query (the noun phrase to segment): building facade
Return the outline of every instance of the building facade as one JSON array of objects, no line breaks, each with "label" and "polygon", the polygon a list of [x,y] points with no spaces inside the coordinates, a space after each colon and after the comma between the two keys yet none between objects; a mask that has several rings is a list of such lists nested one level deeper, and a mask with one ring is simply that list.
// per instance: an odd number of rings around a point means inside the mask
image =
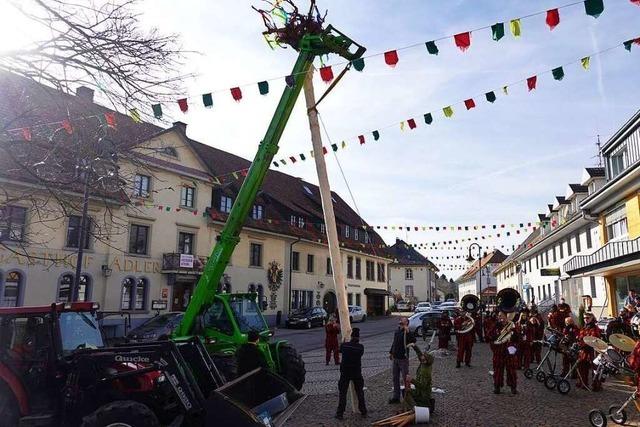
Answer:
[{"label": "building facade", "polygon": [[436,289],[436,278],[438,270],[434,264],[416,250],[410,245],[400,239],[396,239],[396,243],[388,249],[389,256],[393,257],[393,261],[389,266],[389,277],[390,291],[394,293],[403,295],[404,300],[427,301],[434,301],[438,300]]},{"label": "building facade", "polygon": [[474,261],[466,272],[459,278],[455,281],[458,285],[458,295],[460,299],[465,295],[472,294],[477,296],[486,303],[491,303],[496,294],[497,286],[493,271],[508,257],[498,249],[486,254],[479,260]]}]

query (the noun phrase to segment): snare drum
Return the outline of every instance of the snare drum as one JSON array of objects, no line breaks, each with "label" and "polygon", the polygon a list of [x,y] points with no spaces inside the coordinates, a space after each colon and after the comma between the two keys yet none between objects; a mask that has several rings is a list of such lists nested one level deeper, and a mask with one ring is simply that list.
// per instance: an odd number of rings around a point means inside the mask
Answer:
[{"label": "snare drum", "polygon": [[623,363],[624,359],[622,355],[617,351],[613,348],[608,348],[605,353],[607,357],[611,362],[614,365],[618,367]]}]

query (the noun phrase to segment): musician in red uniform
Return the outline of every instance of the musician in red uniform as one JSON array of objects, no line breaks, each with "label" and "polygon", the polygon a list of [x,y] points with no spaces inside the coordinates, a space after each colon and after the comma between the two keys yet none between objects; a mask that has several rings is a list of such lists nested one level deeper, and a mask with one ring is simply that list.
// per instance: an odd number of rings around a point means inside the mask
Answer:
[{"label": "musician in red uniform", "polygon": [[635,399],[640,399],[640,341],[637,342],[631,354],[629,355],[627,360],[630,368],[634,371],[636,375],[635,379],[636,387],[636,392],[639,396]]},{"label": "musician in red uniform", "polygon": [[520,340],[518,347],[518,369],[525,369],[529,368],[532,361],[533,351],[533,341],[535,340],[536,326],[531,322],[532,318],[529,317],[529,310],[525,308],[521,311],[518,328],[519,327]]},{"label": "musician in red uniform", "polygon": [[474,332],[473,327],[470,331],[463,333],[460,332],[462,329],[466,319],[467,319],[466,315],[459,314],[454,321],[454,331],[456,332],[457,344],[457,360],[456,367],[459,368],[463,360],[466,366],[470,367],[470,364],[474,339]]},{"label": "musician in red uniform", "polygon": [[332,317],[325,327],[326,336],[325,339],[326,361],[326,365],[329,365],[331,358],[332,352],[334,357],[334,361],[336,365],[340,365],[339,344],[338,336],[340,332],[340,327],[337,322],[335,317]]},{"label": "musician in red uniform", "polygon": [[486,338],[490,345],[493,355],[492,361],[493,369],[494,393],[500,395],[500,390],[504,385],[504,374],[506,369],[506,384],[510,387],[513,394],[517,394],[517,374],[518,358],[517,351],[518,335],[515,326],[510,339],[505,342],[497,343],[496,341],[505,327],[509,323],[504,312],[499,312],[497,321],[491,330],[487,330]]},{"label": "musician in red uniform", "polygon": [[[534,327],[534,341],[541,341],[544,337],[544,329],[545,329],[543,317],[538,311],[537,307],[533,303],[530,312],[531,318],[531,322]],[[534,342],[532,346],[532,358],[535,363],[538,364],[541,362],[542,354],[542,344],[539,342]]]},{"label": "musician in red uniform", "polygon": [[451,336],[451,331],[453,324],[450,319],[447,311],[443,311],[443,312],[437,324],[438,334],[438,349],[446,349],[448,348]]},{"label": "musician in red uniform", "polygon": [[482,310],[478,310],[477,312],[473,314],[474,322],[475,320],[474,330],[477,337],[477,341],[479,342],[483,342],[483,317]]},{"label": "musician in red uniform", "polygon": [[557,305],[554,304],[551,309],[550,313],[548,315],[548,319],[549,327],[559,332],[562,332],[564,325],[564,318],[563,313],[559,310]]},{"label": "musician in red uniform", "polygon": [[[566,347],[568,349],[577,341],[580,329],[578,327],[575,323],[572,317],[568,316],[570,317],[565,318],[565,326],[563,330],[563,340]],[[568,372],[571,366],[574,361],[571,357],[566,354],[563,354],[563,367],[562,376],[565,376]]]},{"label": "musician in red uniform", "polygon": [[[589,336],[600,338],[601,334],[595,320],[595,316],[590,312],[586,312],[584,315],[585,326],[579,331],[578,338],[578,342],[580,346],[580,350],[578,354],[578,378],[576,386],[578,388],[589,388],[589,376],[592,369],[593,361],[595,357],[595,352],[593,348],[584,343],[584,337]],[[592,391],[601,391],[602,389],[599,381],[594,378],[592,386]]]}]

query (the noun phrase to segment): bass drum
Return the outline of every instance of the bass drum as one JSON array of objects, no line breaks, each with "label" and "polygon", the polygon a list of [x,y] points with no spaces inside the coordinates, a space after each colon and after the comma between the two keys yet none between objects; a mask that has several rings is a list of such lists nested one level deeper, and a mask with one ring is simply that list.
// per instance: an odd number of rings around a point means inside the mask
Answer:
[{"label": "bass drum", "polygon": [[630,324],[633,336],[637,339],[640,338],[640,313],[636,313],[630,320]]}]

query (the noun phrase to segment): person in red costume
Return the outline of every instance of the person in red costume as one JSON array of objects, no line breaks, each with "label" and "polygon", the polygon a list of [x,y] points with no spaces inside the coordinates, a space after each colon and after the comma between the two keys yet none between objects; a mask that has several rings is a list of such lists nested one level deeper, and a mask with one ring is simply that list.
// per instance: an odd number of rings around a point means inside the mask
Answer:
[{"label": "person in red costume", "polygon": [[[575,323],[572,317],[566,317],[565,320],[565,326],[563,330],[563,339],[567,349],[569,348],[577,341],[580,329],[578,327]],[[563,367],[562,376],[565,376],[568,372],[571,366],[574,361],[570,356],[565,353],[563,356]]]},{"label": "person in red costume", "polygon": [[533,351],[533,341],[535,340],[536,326],[531,322],[531,318],[529,318],[529,309],[523,309],[520,314],[519,331],[521,339],[520,339],[518,347],[518,369],[528,369],[532,361]]},{"label": "person in red costume", "polygon": [[517,348],[519,336],[515,328],[510,338],[507,342],[499,343],[494,342],[508,323],[505,313],[498,313],[498,319],[492,329],[487,331],[486,339],[489,341],[493,356],[492,360],[493,366],[493,372],[494,394],[500,394],[500,390],[504,385],[504,375],[506,370],[506,383],[511,389],[512,394],[517,394],[517,371],[518,361]]},{"label": "person in red costume", "polygon": [[454,321],[454,331],[456,332],[457,344],[458,349],[457,354],[456,368],[460,367],[464,359],[466,366],[470,367],[474,337],[474,328],[467,332],[461,332],[464,324],[467,317],[464,315],[458,315]]},{"label": "person in red costume", "polygon": [[328,324],[325,327],[326,336],[325,338],[326,360],[326,365],[329,365],[331,358],[332,352],[334,357],[334,361],[336,365],[340,365],[339,344],[338,336],[340,332],[340,328],[336,321],[335,317],[332,317]]},{"label": "person in red costume", "polygon": [[[544,337],[545,324],[542,316],[535,305],[532,305],[530,313],[531,317],[531,322],[534,327],[535,331],[534,337],[535,341],[541,341]],[[542,353],[542,344],[539,342],[534,342],[532,346],[532,351],[533,361],[537,364],[541,363]]]},{"label": "person in red costume", "polygon": [[[584,343],[584,338],[587,336],[591,336],[600,338],[601,334],[596,322],[595,317],[592,312],[586,312],[584,315],[585,326],[579,331],[578,338],[578,342],[580,346],[580,350],[578,354],[578,378],[576,386],[578,388],[589,388],[589,376],[592,369],[595,352],[593,348]],[[594,378],[592,386],[592,391],[600,391],[602,390],[600,382]]]},{"label": "person in red costume", "polygon": [[551,309],[550,313],[548,315],[548,319],[549,327],[559,332],[562,332],[564,325],[564,317],[563,313],[559,310],[557,305],[554,304]]},{"label": "person in red costume", "polygon": [[447,311],[443,311],[442,315],[437,324],[438,334],[438,349],[447,349],[448,347],[451,336],[451,331],[453,324],[450,319],[448,315]]}]

